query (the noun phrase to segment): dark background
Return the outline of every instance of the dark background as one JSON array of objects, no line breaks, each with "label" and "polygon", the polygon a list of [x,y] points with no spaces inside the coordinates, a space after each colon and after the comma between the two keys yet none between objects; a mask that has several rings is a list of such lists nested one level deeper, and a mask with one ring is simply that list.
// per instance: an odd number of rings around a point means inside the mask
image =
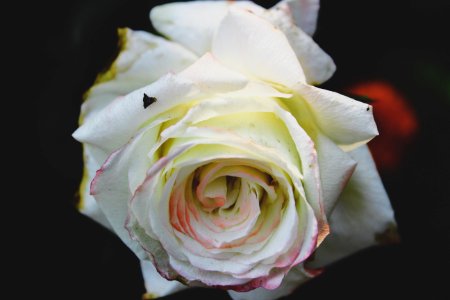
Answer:
[{"label": "dark background", "polygon": [[[419,127],[417,136],[404,153],[402,163],[394,170],[381,172],[395,211],[402,240],[400,244],[365,250],[328,268],[324,274],[298,289],[289,299],[321,299],[330,296],[349,299],[364,299],[370,297],[404,296],[409,294],[424,295],[428,299],[448,299],[450,250],[447,244],[450,240],[450,191],[450,170],[448,141],[450,137],[450,49],[448,45],[450,8],[447,1],[391,1],[323,0],[315,40],[335,61],[338,69],[334,76],[324,87],[336,91],[342,91],[351,84],[365,80],[382,79],[389,82],[402,92],[417,116]],[[39,2],[27,8],[37,19],[25,29],[38,64],[33,71],[32,82],[38,86],[39,98],[34,100],[38,120],[36,144],[40,146],[32,159],[38,162],[33,180],[39,184],[32,192],[40,198],[40,222],[44,229],[33,235],[38,241],[27,249],[26,261],[38,262],[38,266],[32,268],[36,275],[22,274],[23,283],[34,295],[48,299],[139,299],[144,290],[137,259],[114,235],[80,214],[74,208],[75,197],[82,171],[81,146],[70,137],[76,126],[83,92],[91,85],[96,75],[113,59],[117,42],[116,27],[151,30],[148,14],[151,7],[163,1],[86,0],[82,1]],[[225,291],[194,289],[167,297],[171,299],[182,299],[190,297],[213,297],[217,299],[228,299]],[[277,1],[256,1],[267,7]]]}]

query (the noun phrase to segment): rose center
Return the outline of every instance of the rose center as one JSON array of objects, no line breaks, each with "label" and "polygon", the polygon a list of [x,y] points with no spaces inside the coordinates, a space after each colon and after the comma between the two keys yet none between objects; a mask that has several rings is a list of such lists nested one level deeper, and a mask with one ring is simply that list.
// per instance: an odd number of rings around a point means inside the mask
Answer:
[{"label": "rose center", "polygon": [[225,161],[215,162],[199,167],[181,182],[177,186],[172,193],[170,201],[170,217],[172,226],[178,233],[192,238],[207,248],[233,248],[250,241],[256,243],[265,239],[277,225],[283,210],[283,205],[285,196],[276,179],[263,169],[255,167],[242,161]]},{"label": "rose center", "polygon": [[[268,174],[249,166],[228,166],[218,163],[213,163],[196,170],[192,188],[203,210],[211,213],[224,214],[237,210],[239,211],[239,207],[246,201],[253,199],[260,201],[268,197],[271,201],[276,198],[273,178]],[[244,191],[248,196],[242,195]]]}]

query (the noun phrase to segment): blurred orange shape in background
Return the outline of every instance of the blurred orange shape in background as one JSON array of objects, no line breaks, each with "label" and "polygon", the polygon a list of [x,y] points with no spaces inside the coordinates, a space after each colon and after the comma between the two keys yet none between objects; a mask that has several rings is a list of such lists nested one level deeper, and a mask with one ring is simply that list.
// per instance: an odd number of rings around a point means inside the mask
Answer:
[{"label": "blurred orange shape in background", "polygon": [[354,85],[345,90],[351,94],[369,98],[373,102],[369,103],[373,106],[374,115],[380,135],[372,140],[369,144],[370,149],[372,153],[378,168],[384,171],[390,171],[394,170],[399,166],[404,155],[415,136],[418,130],[418,122],[415,114],[408,102],[400,92],[392,85],[384,81],[366,81]]}]

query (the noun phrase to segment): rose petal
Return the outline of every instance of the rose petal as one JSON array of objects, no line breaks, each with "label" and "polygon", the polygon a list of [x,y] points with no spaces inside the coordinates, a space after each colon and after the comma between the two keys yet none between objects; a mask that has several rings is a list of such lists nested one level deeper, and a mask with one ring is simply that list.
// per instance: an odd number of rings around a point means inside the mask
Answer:
[{"label": "rose petal", "polygon": [[307,112],[301,110],[303,104],[299,101],[306,101],[313,118],[310,122],[315,123],[322,132],[342,148],[347,151],[366,143],[378,134],[372,111],[372,106],[352,99],[337,93],[304,84],[299,84],[293,89],[298,93],[299,99],[286,100],[286,104],[293,112],[304,128],[312,125],[302,123],[302,119]]},{"label": "rose petal", "polygon": [[150,84],[169,72],[178,72],[194,62],[197,57],[188,50],[177,44],[143,31],[136,31],[127,28],[119,30],[119,34],[121,49],[119,55],[108,71],[97,79],[97,83],[94,84],[88,92],[86,100],[82,106],[81,119],[87,120],[98,112],[118,97],[126,95],[134,90]]},{"label": "rose petal", "polygon": [[301,195],[305,197],[313,209],[318,222],[319,232],[318,243],[319,245],[328,234],[329,232],[329,228],[325,212],[325,208],[321,183],[320,178],[319,166],[317,156],[317,151],[313,140],[299,124],[296,118],[291,113],[281,109],[278,109],[277,113],[282,119],[289,131],[297,147],[297,151],[300,155],[305,195]]},{"label": "rose petal", "polygon": [[[307,82],[310,84],[321,84],[330,78],[336,70],[336,66],[330,56],[323,51],[314,41],[312,38],[301,29],[295,25],[291,11],[285,6],[283,10],[282,7],[270,9],[265,15],[268,20],[277,27],[285,34],[301,65],[305,74]],[[304,0],[297,2],[305,2]]]},{"label": "rose petal", "polygon": [[298,266],[291,269],[287,275],[286,275],[278,288],[269,290],[264,288],[259,288],[246,292],[240,292],[229,290],[228,292],[231,298],[235,300],[252,300],[256,299],[261,300],[272,300],[277,299],[290,294],[300,285],[305,282],[309,279],[301,270],[301,266]]},{"label": "rose petal", "polygon": [[376,236],[395,224],[394,213],[367,146],[363,146],[349,153],[358,163],[357,167],[346,188],[339,199],[338,204],[331,215],[330,224],[332,232],[316,252],[314,260],[309,264],[313,267],[322,267],[362,249],[377,244]]},{"label": "rose petal", "polygon": [[250,255],[239,255],[234,259],[239,262],[251,263],[255,263],[287,251],[292,243],[292,237],[298,235],[298,223],[299,223],[295,205],[295,201],[292,194],[285,200],[287,203],[285,207],[284,212],[281,218],[280,223],[274,231],[266,245],[259,251]]},{"label": "rose petal", "polygon": [[[97,114],[96,117],[88,120],[73,133],[74,138],[81,142],[93,145],[107,152],[111,152],[125,144],[134,134],[139,127],[147,120],[185,100],[189,94],[193,91],[194,87],[192,82],[175,75],[168,74],[152,84],[144,88],[134,91],[123,98],[115,101],[111,103]],[[143,98],[144,94],[157,98],[156,102],[146,109],[143,107]]]},{"label": "rose petal", "polygon": [[[230,134],[234,134],[250,142],[267,147],[275,151],[292,165],[298,168],[300,164],[299,157],[296,150],[296,146],[293,142],[289,132],[284,124],[277,116],[272,113],[265,113],[245,112],[219,116],[193,124],[198,128],[218,128]],[[219,109],[220,105],[214,108]]]},{"label": "rose petal", "polygon": [[310,36],[312,36],[316,29],[317,21],[320,5],[320,0],[282,0],[269,10],[274,10],[279,9],[285,11],[286,14],[290,14],[294,21],[294,23]]},{"label": "rose petal", "polygon": [[116,233],[129,248],[141,259],[146,259],[147,255],[140,245],[136,241],[132,240],[124,225],[127,217],[128,205],[128,201],[131,197],[131,193],[128,189],[128,183],[127,176],[123,176],[128,171],[127,166],[121,158],[124,154],[123,148],[112,154],[99,170],[91,184],[91,194],[93,194],[99,206]]},{"label": "rose petal", "polygon": [[299,82],[305,82],[305,76],[296,56],[284,34],[270,23],[262,18],[250,12],[239,9],[230,8],[228,13],[219,26],[213,40],[212,47],[212,52],[214,56],[226,65],[247,75],[259,79],[284,85],[289,87]]},{"label": "rose petal", "polygon": [[309,83],[314,84],[319,84],[327,80],[335,72],[335,66],[332,60],[310,37],[315,29],[319,4],[317,0],[302,0],[292,1],[288,0],[279,3],[269,11],[249,1],[208,1],[167,4],[155,7],[151,13],[151,19],[153,24],[158,31],[200,55],[210,51],[214,33],[230,8],[239,8],[253,13],[268,20],[284,32],[297,55],[303,68]]},{"label": "rose petal", "polygon": [[95,151],[87,145],[83,145],[84,152],[83,150],[84,169],[83,176],[79,191],[80,195],[78,206],[79,211],[105,227],[109,229],[113,229],[112,228],[106,217],[99,207],[94,197],[90,193],[90,183],[95,176],[97,170],[101,168],[101,163],[106,159],[105,155],[99,155],[102,157],[99,159],[94,155]]},{"label": "rose petal", "polygon": [[235,6],[246,9],[256,11],[261,11],[264,9],[249,1],[193,1],[191,2],[170,3],[154,7],[150,13],[150,18],[154,27],[161,33],[180,44],[200,55],[202,55],[211,49],[211,43],[213,35],[215,31],[231,6]]},{"label": "rose petal", "polygon": [[[195,134],[187,135],[185,130],[202,130],[198,127],[213,128],[208,133],[213,133],[214,129],[223,127],[223,124],[226,124],[225,130],[218,130],[214,136],[225,141],[234,136],[246,137],[246,144],[253,144],[265,145],[271,151],[278,154],[272,157],[277,161],[282,160],[286,161],[289,165],[288,169],[292,172],[294,177],[299,179],[302,177],[299,171],[299,160],[295,145],[292,143],[292,139],[283,122],[268,113],[276,111],[277,103],[272,99],[263,97],[257,98],[243,98],[215,98],[203,101],[189,111],[183,119],[173,126],[166,129],[161,133],[162,138],[158,144],[154,146],[151,152],[156,152],[160,145],[170,138],[176,138],[175,144],[181,138],[185,138],[189,137],[196,138]],[[191,124],[196,126],[192,126],[188,128]]]},{"label": "rose petal", "polygon": [[187,288],[188,287],[184,285],[175,280],[171,281],[164,278],[158,273],[153,264],[149,261],[141,260],[141,268],[144,280],[145,287],[147,292],[153,299],[156,298],[166,296]]},{"label": "rose petal", "polygon": [[[74,138],[81,142],[91,144],[109,153],[126,143],[143,124],[162,113],[174,107],[210,93],[210,89],[205,87],[212,85],[221,87],[220,92],[230,92],[243,88],[245,84],[243,77],[236,73],[229,71],[224,67],[215,65],[220,63],[206,55],[188,68],[179,75],[168,74],[150,85],[134,91],[121,99],[117,99],[102,110],[93,118],[88,120],[73,133]],[[157,99],[148,107],[144,107],[143,102],[144,95]],[[213,80],[209,75],[209,67],[216,72]],[[193,68],[196,72],[191,72],[189,68]],[[204,64],[209,65],[207,69]]]},{"label": "rose petal", "polygon": [[[252,165],[271,174],[280,185],[286,187],[290,187],[290,180],[284,177],[284,173],[276,167],[271,167],[270,159],[268,162],[265,158],[256,156],[251,152],[246,153],[241,150],[229,146],[212,144],[204,140],[202,141],[191,141],[198,145],[192,148],[181,155],[174,161],[173,167],[177,169],[183,169],[187,166],[193,166],[193,168],[201,162],[206,163],[228,159],[240,159],[246,162],[246,164]],[[261,223],[264,227],[253,233],[249,234],[248,238],[248,242],[242,245],[231,248],[224,248],[220,249],[220,253],[231,252],[249,254],[261,248],[265,243],[261,243],[266,239],[278,222],[274,216],[264,216],[261,220],[267,221]],[[279,212],[281,205],[280,201],[275,201],[266,209],[272,214]],[[207,250],[212,253],[219,253],[212,248]],[[262,150],[255,153],[263,153],[266,151]],[[268,222],[269,219],[275,222]],[[246,146],[245,144],[240,146]]]},{"label": "rose petal", "polygon": [[[111,154],[99,170],[98,170],[94,179],[91,183],[91,193],[95,198],[99,206],[116,233],[130,249],[134,251],[139,258],[144,259],[148,257],[138,243],[130,238],[129,232],[126,230],[125,225],[128,214],[128,203],[132,197],[133,191],[129,189],[129,178],[130,166],[134,166],[132,171],[135,177],[140,177],[142,182],[147,175],[146,172],[149,161],[145,164],[134,165],[130,162],[137,157],[141,157],[145,158],[150,144],[155,142],[150,138],[155,136],[154,131],[158,132],[158,128],[150,126],[148,128],[144,128],[137,136],[124,146]],[[169,157],[159,163],[155,163],[152,167],[154,169],[161,168],[170,161]]]},{"label": "rose petal", "polygon": [[230,91],[231,90],[240,90],[248,83],[248,79],[241,74],[233,71],[220,64],[208,51],[205,55],[204,55],[191,66],[180,73],[180,76],[188,78],[199,85],[203,91],[211,92],[213,94]]},{"label": "rose petal", "polygon": [[319,133],[314,140],[318,155],[318,160],[320,172],[320,178],[323,194],[324,210],[329,217],[348,181],[352,175],[357,163],[352,157],[334,144],[329,138],[324,135]]},{"label": "rose petal", "polygon": [[176,279],[185,280],[170,266],[169,261],[171,257],[185,261],[186,256],[180,248],[179,240],[176,239],[170,221],[170,203],[169,199],[172,193],[177,175],[177,170],[166,180],[167,172],[171,170],[170,166],[174,159],[193,146],[187,145],[168,153],[167,155],[159,160],[147,171],[147,175],[143,183],[137,188],[133,197],[129,202],[129,211],[127,221],[125,226],[133,239],[139,242],[140,246],[148,253],[160,274],[169,279]]},{"label": "rose petal", "polygon": [[250,280],[247,279],[239,279],[225,273],[210,271],[203,270],[198,268],[194,266],[188,262],[179,260],[173,257],[170,257],[170,264],[178,273],[189,281],[200,281],[209,286],[229,286],[240,285],[244,284]]}]

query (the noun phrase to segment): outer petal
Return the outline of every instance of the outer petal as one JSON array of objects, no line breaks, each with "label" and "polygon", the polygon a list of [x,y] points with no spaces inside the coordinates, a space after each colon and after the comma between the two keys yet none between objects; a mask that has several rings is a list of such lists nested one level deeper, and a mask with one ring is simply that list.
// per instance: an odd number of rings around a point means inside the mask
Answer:
[{"label": "outer petal", "polygon": [[285,9],[281,8],[284,6],[276,7],[268,11],[265,15],[267,19],[281,30],[285,34],[299,61],[305,73],[308,84],[319,84],[324,82],[330,78],[336,70],[336,66],[330,56],[323,51],[314,41],[312,38],[301,29],[295,25],[295,21],[289,8],[285,5]]},{"label": "outer petal", "polygon": [[154,7],[151,11],[150,16],[153,25],[157,30],[171,39],[181,44],[190,49],[199,55],[202,55],[211,49],[211,43],[215,31],[231,6],[236,6],[257,12],[263,12],[263,8],[249,1],[194,1],[188,2],[171,3]]},{"label": "outer petal", "polygon": [[80,199],[79,198],[78,208],[80,212],[94,220],[102,225],[107,228],[111,229],[111,225],[109,223],[106,217],[99,207],[95,200],[93,196],[90,195],[90,183],[95,176],[97,170],[101,167],[101,163],[106,159],[103,154],[97,155],[101,158],[95,156],[92,152],[96,151],[87,145],[83,145],[84,151],[83,155],[84,163],[84,168],[82,181],[80,185],[79,193]]},{"label": "outer petal", "polygon": [[307,281],[310,278],[302,271],[303,265],[298,265],[290,270],[288,274],[284,278],[281,284],[278,288],[270,290],[263,288],[259,288],[252,290],[248,292],[244,292],[228,291],[228,292],[232,299],[237,300],[272,300],[277,299],[290,294],[300,285]]},{"label": "outer petal", "polygon": [[[309,107],[310,112],[313,117],[312,122],[316,124],[320,131],[345,150],[350,150],[366,143],[378,134],[377,128],[373,116],[372,107],[364,103],[356,101],[340,94],[305,84],[298,84],[294,89],[302,99],[295,99],[298,101],[305,101]],[[303,115],[298,110],[304,103],[287,103],[293,111],[300,123]]]},{"label": "outer petal", "polygon": [[250,12],[240,9],[236,9],[230,8],[228,13],[221,23],[218,28],[212,44],[212,53],[222,62],[226,65],[243,73],[255,78],[284,85],[289,87],[300,82],[305,82],[305,76],[296,56],[284,34],[270,23],[262,18]]},{"label": "outer petal", "polygon": [[[154,124],[152,123],[138,132],[134,138],[118,150],[112,153],[97,172],[95,177],[92,181],[90,191],[116,233],[123,241],[123,242],[133,250],[140,259],[148,259],[148,256],[137,242],[131,239],[129,232],[125,228],[128,212],[128,203],[132,197],[137,182],[141,183],[148,175],[147,171],[152,161],[147,156],[148,150],[155,141],[157,134],[160,130],[160,124]],[[162,168],[164,164],[153,164],[153,169]],[[168,163],[169,159],[167,159],[164,162]],[[136,163],[136,158],[139,158]]]},{"label": "outer petal", "polygon": [[[183,3],[171,3],[155,7],[151,13],[151,20],[156,29],[165,35],[200,55],[204,54],[211,49],[213,36],[221,21],[226,15],[229,8],[239,8],[253,13],[268,20],[283,31],[286,35],[298,58],[303,68],[309,83],[318,84],[327,80],[335,70],[335,66],[332,60],[309,36],[315,28],[319,6],[318,0],[289,0],[281,2],[269,11],[249,1],[198,1]],[[303,29],[298,28],[296,24]]]},{"label": "outer petal", "polygon": [[316,29],[318,14],[320,6],[320,0],[281,0],[278,4],[274,6],[271,10],[277,9],[281,9],[285,11],[291,15],[297,25],[306,33],[311,36],[313,35]]},{"label": "outer petal", "polygon": [[169,72],[178,72],[194,62],[197,57],[190,51],[177,44],[143,31],[134,31],[126,28],[119,30],[119,34],[121,49],[120,54],[107,72],[99,76],[93,87],[88,91],[86,101],[82,104],[81,120],[87,120],[118,97],[124,96],[134,90],[150,84]]},{"label": "outer petal", "polygon": [[[146,32],[125,29],[119,29],[119,43],[121,47],[119,55],[108,71],[100,75],[92,88],[88,91],[86,100],[82,106],[80,122],[85,122],[96,115],[105,107],[116,99],[152,82],[168,72],[181,70],[193,62],[197,58],[194,54],[181,46]],[[80,196],[79,211],[108,228],[112,228],[105,216],[98,206],[94,198],[90,194],[90,183],[98,170],[106,159],[109,153],[96,148],[91,145],[84,144],[84,158],[85,168],[80,189]]]},{"label": "outer petal", "polygon": [[132,194],[128,186],[129,185],[128,178],[129,158],[135,156],[132,154],[141,154],[145,155],[145,153],[135,153],[133,145],[128,145],[111,154],[110,156],[97,172],[95,177],[91,184],[91,195],[93,195],[102,211],[105,215],[109,223],[116,233],[129,248],[133,250],[140,259],[147,259],[147,255],[142,248],[136,241],[132,240],[129,234],[125,228],[125,222],[127,217],[128,207],[128,201],[132,198]]},{"label": "outer petal", "polygon": [[165,296],[174,293],[183,289],[188,288],[182,284],[177,281],[170,281],[162,277],[157,271],[152,263],[148,261],[141,260],[141,266],[142,272],[144,279],[145,286],[148,296],[152,299]]},{"label": "outer petal", "polygon": [[[75,131],[73,135],[76,139],[82,142],[91,144],[107,152],[113,151],[126,143],[143,123],[155,115],[153,108],[157,107],[157,112],[161,112],[169,108],[177,102],[183,101],[193,88],[193,83],[170,74],[146,87],[133,92],[122,99],[117,99],[97,114],[95,118],[90,119]],[[145,94],[154,97],[158,100],[152,105],[151,109],[144,109],[143,104],[143,95]]]},{"label": "outer petal", "polygon": [[326,215],[329,216],[336,204],[342,192],[353,173],[356,166],[356,161],[347,153],[334,144],[329,138],[324,135],[319,133],[314,140],[318,155],[318,160],[320,172],[320,180],[323,192],[323,198]]},{"label": "outer petal", "polygon": [[[247,84],[242,75],[229,71],[225,67],[213,65],[219,63],[207,54],[178,75],[168,74],[152,84],[134,91],[121,99],[117,99],[102,110],[93,118],[89,120],[75,131],[73,135],[79,141],[93,145],[109,153],[125,144],[144,123],[164,112],[178,105],[186,103],[194,99],[198,99],[210,93],[210,86],[220,87],[219,92],[229,92],[241,89]],[[157,100],[149,107],[145,108],[142,103],[144,94]],[[211,68],[216,72],[214,79],[209,76]],[[192,67],[196,72],[189,72]]]},{"label": "outer petal", "polygon": [[313,267],[322,267],[362,249],[376,244],[376,235],[384,232],[391,226],[395,225],[394,213],[385,190],[383,186],[367,146],[363,146],[351,152],[352,157],[359,163],[348,185],[341,196],[336,207],[332,213],[329,220],[331,229],[331,233],[316,252],[315,259],[309,264]]},{"label": "outer petal", "polygon": [[[128,183],[125,176],[117,176],[113,170],[112,165],[114,161],[120,161],[121,151],[117,151],[110,156],[107,161],[97,173],[97,175],[91,185],[96,185],[96,200],[111,225],[116,233],[129,248],[132,249],[139,258],[145,259],[147,256],[144,251],[137,242],[133,241],[130,237],[124,226],[128,210],[127,203],[131,196],[127,186]],[[124,166],[119,166],[121,170],[117,172],[119,174],[124,172]]]},{"label": "outer petal", "polygon": [[199,85],[202,90],[206,92],[210,92],[213,94],[222,92],[226,92],[230,90],[239,90],[245,86],[248,82],[248,79],[244,76],[227,68],[219,63],[208,51],[207,53],[200,58],[197,62],[181,72],[180,75],[188,78]]}]

